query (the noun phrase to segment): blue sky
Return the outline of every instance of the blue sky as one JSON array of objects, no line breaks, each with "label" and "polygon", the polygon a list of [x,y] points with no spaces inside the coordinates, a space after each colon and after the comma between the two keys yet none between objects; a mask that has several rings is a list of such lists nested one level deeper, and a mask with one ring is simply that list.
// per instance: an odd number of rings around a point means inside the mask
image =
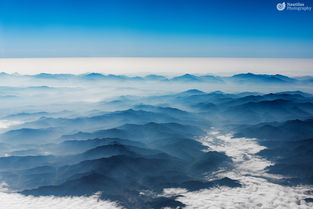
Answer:
[{"label": "blue sky", "polygon": [[[244,0],[238,1],[224,0],[96,0],[0,0],[0,57],[244,57],[313,58],[313,11],[302,12],[292,11],[276,11],[276,4],[281,1],[269,0]],[[313,6],[312,0],[307,0],[302,2],[309,6]]]}]

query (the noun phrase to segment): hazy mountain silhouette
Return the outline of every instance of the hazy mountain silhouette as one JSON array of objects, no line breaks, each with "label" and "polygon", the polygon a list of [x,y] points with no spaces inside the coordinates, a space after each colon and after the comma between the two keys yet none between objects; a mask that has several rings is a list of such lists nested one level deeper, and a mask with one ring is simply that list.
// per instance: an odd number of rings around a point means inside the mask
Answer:
[{"label": "hazy mountain silhouette", "polygon": [[[115,201],[125,208],[182,208],[187,206],[177,200],[178,196],[162,195],[165,188],[180,188],[190,192],[221,187],[228,192],[227,188],[245,186],[245,179],[251,177],[282,185],[313,185],[313,140],[313,97],[310,88],[312,77],[294,78],[276,74],[268,75],[245,73],[232,76],[219,76],[186,74],[170,77],[158,75],[132,76],[105,74],[92,72],[80,75],[43,73],[35,75],[26,75],[0,74],[0,79],[3,84],[0,88],[1,107],[0,112],[0,182],[5,182],[10,191],[16,191],[26,195],[43,196],[86,196],[101,192],[100,199]],[[260,153],[244,155],[241,160],[266,159],[273,163],[263,171],[281,175],[282,179],[259,176],[246,169],[241,173],[242,169],[236,155],[240,148],[229,147],[228,141],[229,136],[250,138],[242,141],[243,150],[246,146],[252,149],[261,145],[265,147]],[[20,86],[12,86],[10,82],[18,80]]]}]

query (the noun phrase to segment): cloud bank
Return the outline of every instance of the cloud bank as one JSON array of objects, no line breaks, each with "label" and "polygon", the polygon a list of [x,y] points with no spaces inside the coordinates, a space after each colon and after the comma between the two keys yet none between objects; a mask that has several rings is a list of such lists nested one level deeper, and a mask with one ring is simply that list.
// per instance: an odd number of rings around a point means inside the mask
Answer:
[{"label": "cloud bank", "polygon": [[224,152],[233,159],[235,167],[231,172],[219,172],[210,178],[219,177],[228,177],[234,179],[240,180],[243,186],[238,188],[221,187],[217,187],[210,189],[206,189],[195,192],[187,192],[186,190],[178,188],[169,188],[164,190],[164,196],[169,196],[182,195],[175,199],[187,205],[187,209],[211,209],[232,208],[240,209],[244,208],[255,209],[264,209],[268,208],[275,209],[307,209],[312,208],[313,204],[303,200],[306,198],[313,198],[309,193],[312,188],[305,186],[289,187],[271,183],[268,179],[280,178],[279,175],[268,174],[265,169],[273,163],[255,155],[260,151],[266,148],[259,145],[255,139],[247,138],[234,138],[230,135],[224,135],[212,130],[206,137],[199,139],[203,144],[209,147],[208,150],[212,150]]},{"label": "cloud bank", "polygon": [[228,75],[240,72],[265,73],[271,74],[272,72],[294,76],[297,75],[312,75],[312,67],[313,59],[295,59],[241,58],[16,58],[4,59],[0,59],[0,67],[3,72],[13,73],[17,72],[22,74],[51,73],[70,73],[77,74],[89,72],[97,72],[117,74],[150,74],[154,73],[169,74],[180,74],[193,72],[194,73],[207,74]]},{"label": "cloud bank", "polygon": [[122,209],[113,202],[99,200],[98,195],[87,197],[52,197],[54,196],[41,197],[25,196],[20,194],[12,193],[8,193],[0,192],[0,208],[7,209],[66,209]]}]

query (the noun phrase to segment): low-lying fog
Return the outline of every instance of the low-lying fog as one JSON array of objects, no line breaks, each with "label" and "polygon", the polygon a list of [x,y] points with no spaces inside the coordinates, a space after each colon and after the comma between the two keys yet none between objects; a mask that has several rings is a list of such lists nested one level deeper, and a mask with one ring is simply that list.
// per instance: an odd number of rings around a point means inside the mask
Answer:
[{"label": "low-lying fog", "polygon": [[0,207],[25,209],[64,208],[148,208],[311,208],[313,200],[313,142],[313,77],[294,78],[281,75],[240,74],[226,77],[188,74],[172,77],[154,75],[133,77],[94,73],[78,75],[64,74],[51,74],[23,75],[1,73],[0,78]]}]

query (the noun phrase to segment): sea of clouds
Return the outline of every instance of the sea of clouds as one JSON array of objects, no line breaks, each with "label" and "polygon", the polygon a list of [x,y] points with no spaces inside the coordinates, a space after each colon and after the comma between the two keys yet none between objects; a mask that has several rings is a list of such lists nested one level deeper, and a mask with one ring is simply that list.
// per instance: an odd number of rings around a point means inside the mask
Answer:
[{"label": "sea of clouds", "polygon": [[[239,180],[243,186],[239,188],[221,187],[192,192],[179,188],[171,188],[165,189],[162,195],[167,196],[181,195],[176,199],[188,206],[185,208],[195,208],[200,209],[208,208],[212,209],[216,208],[220,209],[223,208],[230,209],[234,208],[247,209],[262,208],[272,209],[276,208],[289,209],[298,209],[313,208],[313,204],[304,201],[305,198],[312,198],[313,196],[307,192],[313,188],[305,187],[292,187],[279,185],[271,182],[270,179],[278,179],[282,176],[267,173],[266,168],[273,163],[257,155],[257,153],[265,148],[257,143],[257,139],[245,138],[235,138],[228,134],[223,134],[217,131],[213,131],[208,133],[207,137],[199,139],[210,150],[222,152],[232,158],[235,167],[230,171],[221,171],[212,176],[208,176],[208,180],[224,177]],[[155,83],[161,85],[149,85],[148,88],[146,83],[132,83],[131,87],[128,83],[110,83],[102,82],[96,85],[88,83],[75,83],[71,84],[78,90],[64,91],[61,84],[52,82],[50,91],[56,92],[43,96],[39,87],[39,94],[22,93],[17,94],[22,98],[16,97],[16,104],[29,104],[34,105],[36,111],[44,111],[37,108],[48,105],[51,111],[60,111],[65,107],[74,112],[87,112],[93,107],[93,103],[107,100],[122,95],[139,96],[145,96],[148,94],[156,95],[186,90],[191,87],[185,84]],[[13,192],[9,192],[5,189],[6,185],[0,183],[0,209],[109,209],[122,208],[114,202],[100,200],[98,195],[87,197],[40,197],[26,196]],[[219,86],[209,86],[206,84],[198,84],[194,87],[207,91],[230,89],[234,91],[240,91],[249,90],[250,86],[242,86],[237,89],[224,85],[224,89]],[[22,121],[0,120],[0,133],[15,125],[18,125]],[[11,101],[1,105],[4,108],[13,109]],[[62,105],[59,110],[57,103],[50,106],[51,101],[63,101]],[[289,90],[288,87],[279,87],[275,90],[279,91],[284,90]],[[12,92],[20,92],[20,89],[12,88]],[[159,86],[155,90],[153,86]],[[42,85],[41,82],[36,85]]]},{"label": "sea of clouds", "polygon": [[89,197],[55,197],[51,196],[41,197],[26,196],[16,193],[12,193],[0,192],[0,208],[3,209],[122,209],[116,203],[108,201],[104,201],[100,200],[97,194]]},{"label": "sea of clouds", "polygon": [[215,178],[227,177],[241,181],[242,187],[237,188],[223,187],[219,187],[192,192],[179,188],[172,188],[164,189],[163,195],[168,197],[173,196],[180,195],[177,200],[187,205],[187,209],[244,209],[308,209],[313,207],[313,204],[304,201],[305,198],[313,198],[309,191],[313,189],[309,187],[296,187],[284,186],[273,183],[268,180],[281,178],[282,176],[270,174],[266,172],[266,167],[273,163],[256,155],[260,151],[266,148],[259,145],[255,139],[247,138],[234,138],[229,134],[225,135],[215,131],[213,131],[207,134],[209,135],[199,140],[205,145],[209,147],[208,150],[214,150],[224,152],[231,157],[235,165],[234,169],[228,172],[223,171],[216,173]]}]

